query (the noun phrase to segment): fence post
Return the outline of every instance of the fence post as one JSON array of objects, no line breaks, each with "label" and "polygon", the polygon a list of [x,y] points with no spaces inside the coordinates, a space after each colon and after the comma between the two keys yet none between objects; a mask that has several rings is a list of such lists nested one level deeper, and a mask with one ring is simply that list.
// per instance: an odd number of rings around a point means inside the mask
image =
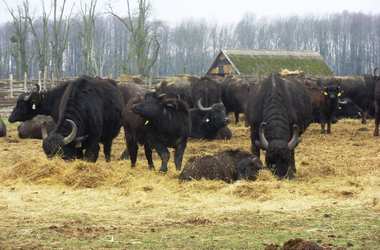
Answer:
[{"label": "fence post", "polygon": [[[42,86],[41,85],[41,77],[42,71],[39,71],[38,81],[38,85]],[[44,82],[44,90],[46,90],[46,85]]]},{"label": "fence post", "polygon": [[53,71],[51,68],[50,72],[51,70],[51,75],[52,85],[54,85],[54,80]]},{"label": "fence post", "polygon": [[13,98],[13,74],[10,74],[10,98]]},{"label": "fence post", "polygon": [[149,90],[151,90],[152,83],[153,73],[153,67],[151,67],[150,70],[150,75],[149,86]]},{"label": "fence post", "polygon": [[27,85],[27,72],[24,72],[24,92],[27,92],[27,88],[26,83]]},{"label": "fence post", "polygon": [[64,70],[63,73],[63,80],[66,81],[66,74]]}]

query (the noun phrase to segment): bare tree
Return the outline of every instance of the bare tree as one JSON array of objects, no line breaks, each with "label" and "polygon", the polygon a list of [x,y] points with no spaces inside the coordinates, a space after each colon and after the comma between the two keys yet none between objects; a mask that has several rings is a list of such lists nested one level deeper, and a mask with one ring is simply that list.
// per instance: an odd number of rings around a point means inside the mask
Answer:
[{"label": "bare tree", "polygon": [[[15,49],[11,53],[15,60],[16,64],[16,73],[15,78],[20,78],[20,73],[26,72],[28,72],[27,51],[27,34],[29,30],[29,23],[26,17],[29,10],[29,4],[28,0],[22,1],[22,6],[18,5],[16,13],[12,8],[9,7],[7,3],[3,0],[6,5],[8,10],[12,17],[15,30],[15,35],[11,37],[11,42],[15,45]],[[21,65],[21,72],[20,71],[20,63]]]},{"label": "bare tree", "polygon": [[63,60],[63,55],[68,46],[70,33],[69,32],[71,25],[70,21],[72,12],[74,5],[73,5],[68,17],[64,18],[64,13],[66,2],[66,0],[63,0],[59,15],[57,12],[58,10],[58,5],[57,0],[53,0],[52,6],[53,10],[53,14],[52,35],[48,34],[51,46],[52,52],[51,52],[54,63],[55,74],[57,79],[58,79]]},{"label": "bare tree", "polygon": [[137,0],[138,4],[138,9],[132,12],[130,6],[130,1],[127,0],[127,17],[123,18],[119,16],[113,11],[111,3],[108,6],[108,13],[120,20],[129,31],[131,35],[127,56],[127,64],[125,67],[127,74],[131,74],[130,60],[135,57],[137,67],[137,71],[139,75],[147,76],[150,69],[153,66],[157,59],[160,47],[157,30],[161,26],[160,22],[150,22],[148,20],[151,15],[152,6],[150,0]]}]

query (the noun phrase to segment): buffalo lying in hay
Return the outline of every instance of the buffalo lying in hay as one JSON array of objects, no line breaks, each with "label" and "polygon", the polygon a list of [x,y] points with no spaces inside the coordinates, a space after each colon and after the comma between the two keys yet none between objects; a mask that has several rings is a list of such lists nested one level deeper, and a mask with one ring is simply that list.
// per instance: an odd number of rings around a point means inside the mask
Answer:
[{"label": "buffalo lying in hay", "polygon": [[212,155],[204,156],[200,158],[193,157],[187,162],[179,176],[179,181],[188,180],[199,180],[203,178],[211,180],[222,180],[229,183],[241,179],[255,180],[257,174],[263,167],[262,162],[252,154],[248,152],[237,150],[225,150]]}]

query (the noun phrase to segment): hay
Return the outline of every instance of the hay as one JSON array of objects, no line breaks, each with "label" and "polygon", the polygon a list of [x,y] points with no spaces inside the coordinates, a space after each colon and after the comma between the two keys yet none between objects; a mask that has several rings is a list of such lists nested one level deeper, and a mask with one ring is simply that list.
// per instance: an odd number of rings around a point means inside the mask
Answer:
[{"label": "hay", "polygon": [[[188,216],[199,215],[210,220],[230,211],[299,211],[319,207],[338,206],[354,208],[365,207],[380,212],[380,171],[379,164],[380,150],[378,146],[379,138],[373,136],[374,120],[365,125],[370,131],[357,131],[363,126],[360,121],[347,119],[333,125],[331,135],[320,135],[320,124],[312,124],[303,136],[303,140],[296,149],[296,160],[297,172],[294,181],[285,180],[280,181],[267,170],[260,171],[256,182],[240,181],[230,184],[220,181],[204,180],[178,183],[179,172],[175,171],[174,152],[170,148],[171,156],[168,166],[168,174],[161,174],[156,171],[150,171],[142,147],[139,151],[136,169],[131,169],[129,160],[117,161],[125,147],[124,135],[122,133],[115,139],[110,164],[105,161],[102,146],[98,162],[89,163],[78,160],[67,162],[58,158],[47,159],[41,147],[42,141],[31,139],[18,139],[16,128],[10,128],[9,137],[0,138],[0,203],[7,207],[10,213],[18,208],[43,206],[40,213],[52,213],[56,210],[63,214],[83,212],[100,216],[114,216],[122,221],[127,220],[146,221],[169,220],[179,214]],[[239,125],[229,125],[234,135],[230,141],[211,141],[189,140],[182,166],[192,157],[198,157],[229,149],[250,150],[249,130],[242,121]],[[153,158],[157,171],[162,161],[155,152]],[[264,163],[264,151],[260,157]]]}]

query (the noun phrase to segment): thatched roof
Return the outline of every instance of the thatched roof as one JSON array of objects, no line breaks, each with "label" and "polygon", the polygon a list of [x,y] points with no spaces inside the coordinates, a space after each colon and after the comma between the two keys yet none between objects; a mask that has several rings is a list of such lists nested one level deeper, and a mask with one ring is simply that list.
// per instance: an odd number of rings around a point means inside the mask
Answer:
[{"label": "thatched roof", "polygon": [[281,72],[283,69],[304,71],[306,76],[307,75],[318,77],[326,76],[334,74],[324,61],[321,55],[317,51],[303,50],[260,50],[238,49],[229,49],[225,48],[220,50],[218,54],[207,71],[206,75],[218,74],[219,75],[227,75],[233,72],[235,74],[248,77],[255,77],[258,75],[261,77],[265,77],[273,71]]}]

